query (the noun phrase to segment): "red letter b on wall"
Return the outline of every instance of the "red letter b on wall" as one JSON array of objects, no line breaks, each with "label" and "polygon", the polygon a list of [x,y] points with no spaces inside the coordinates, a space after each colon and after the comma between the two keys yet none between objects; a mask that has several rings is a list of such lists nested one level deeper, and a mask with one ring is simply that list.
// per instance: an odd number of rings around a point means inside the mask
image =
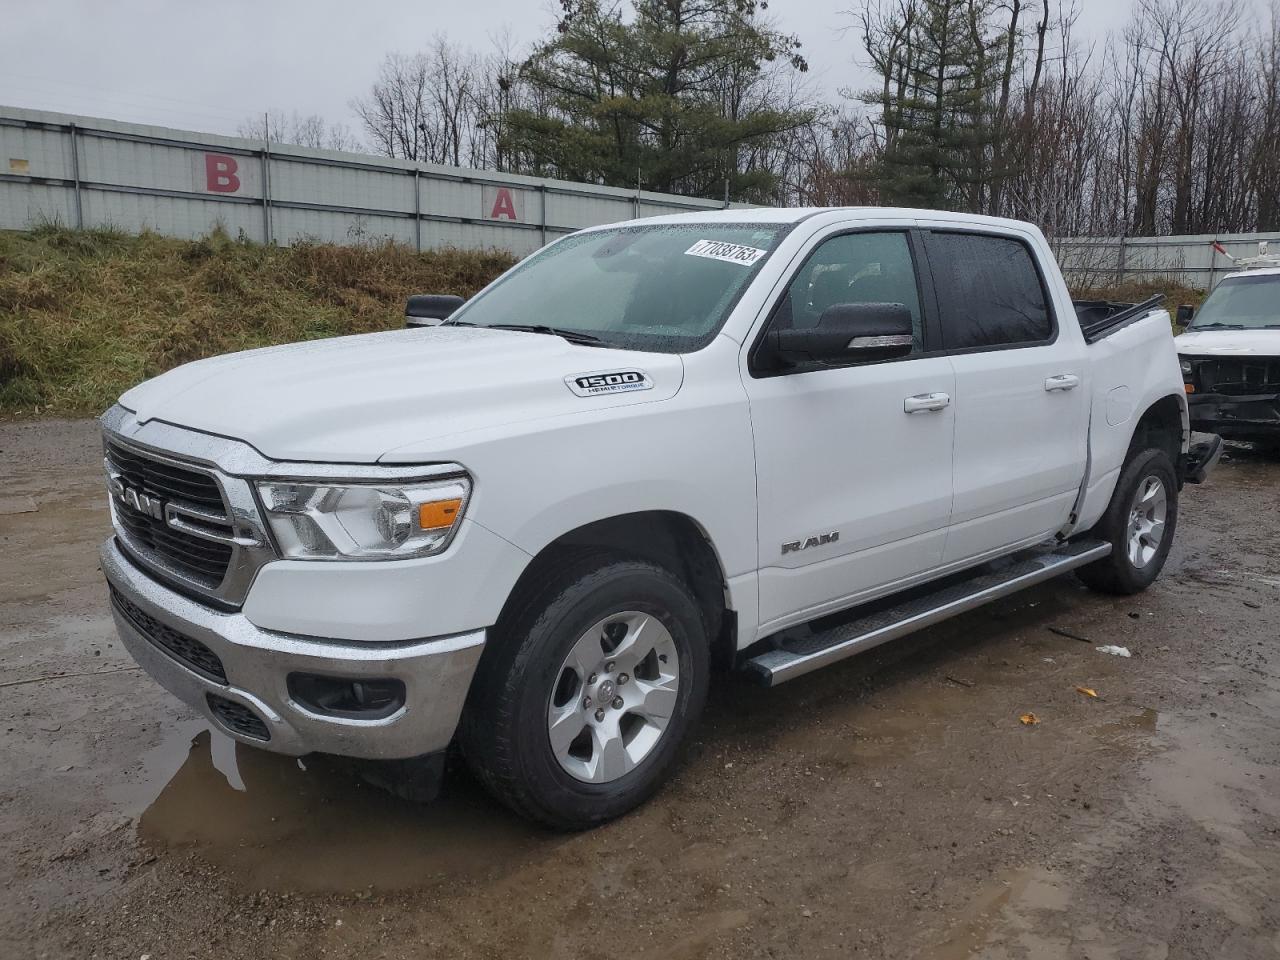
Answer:
[{"label": "red letter b on wall", "polygon": [[234,157],[227,155],[208,153],[205,157],[206,189],[211,192],[235,193],[240,189],[241,183],[237,174],[238,164]]}]

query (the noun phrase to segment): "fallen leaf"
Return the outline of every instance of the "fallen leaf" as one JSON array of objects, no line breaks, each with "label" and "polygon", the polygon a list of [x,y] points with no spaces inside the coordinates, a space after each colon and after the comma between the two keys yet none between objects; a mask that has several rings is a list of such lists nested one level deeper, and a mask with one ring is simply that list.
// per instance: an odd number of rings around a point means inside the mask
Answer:
[{"label": "fallen leaf", "polygon": [[1090,688],[1086,688],[1081,686],[1075,688],[1077,692],[1091,698],[1097,699],[1099,696],[1096,691]]},{"label": "fallen leaf", "polygon": [[1020,718],[1020,722],[1024,725],[1034,725],[1040,723],[1040,719],[1033,713],[1025,713]]}]

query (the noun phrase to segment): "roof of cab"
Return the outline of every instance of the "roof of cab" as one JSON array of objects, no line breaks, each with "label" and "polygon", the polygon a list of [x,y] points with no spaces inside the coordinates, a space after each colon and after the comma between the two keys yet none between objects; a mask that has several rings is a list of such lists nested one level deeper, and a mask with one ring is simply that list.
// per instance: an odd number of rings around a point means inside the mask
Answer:
[{"label": "roof of cab", "polygon": [[737,207],[720,210],[703,210],[684,213],[654,216],[588,228],[615,227],[625,224],[641,223],[648,225],[719,222],[724,223],[795,223],[822,214],[840,214],[849,220],[868,219],[914,219],[945,220],[973,224],[1026,228],[1033,225],[1023,221],[958,212],[925,209],[866,206],[852,207],[797,207],[785,208],[763,207]]},{"label": "roof of cab", "polygon": [[1254,268],[1235,271],[1224,276],[1221,281],[1242,277],[1271,276],[1276,276],[1280,275],[1280,266],[1275,267],[1268,267]]}]

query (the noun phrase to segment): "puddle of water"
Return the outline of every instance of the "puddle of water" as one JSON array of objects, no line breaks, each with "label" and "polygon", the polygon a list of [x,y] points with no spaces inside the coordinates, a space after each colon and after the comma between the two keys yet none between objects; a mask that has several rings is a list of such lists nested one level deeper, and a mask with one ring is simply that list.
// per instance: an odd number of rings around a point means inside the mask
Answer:
[{"label": "puddle of water", "polygon": [[1160,712],[1151,708],[1143,708],[1140,713],[1103,723],[1094,728],[1094,733],[1101,738],[1123,742],[1141,738],[1148,738],[1156,733]]},{"label": "puddle of water", "polygon": [[[206,728],[195,734],[184,761],[139,818],[139,839],[154,852],[190,850],[231,873],[252,888],[307,892],[406,889],[446,881],[480,880],[525,864],[560,840],[533,830],[481,793],[480,787],[459,776],[446,783],[447,794],[428,806],[413,805],[360,780],[352,770],[320,756],[299,760],[245,747]],[[162,767],[174,748],[165,745],[146,761],[154,768]]]},{"label": "puddle of water", "polygon": [[1004,909],[1015,893],[1012,883],[1004,882],[994,882],[989,884],[975,897],[972,905],[948,939],[936,945],[925,953],[929,960],[960,960],[976,955],[987,943],[993,930],[1001,919]]},{"label": "puddle of water", "polygon": [[1066,955],[1054,947],[1063,946],[1037,935],[1035,918],[1043,912],[1062,913],[1070,908],[1070,895],[1061,878],[1045,869],[1018,870],[1007,879],[993,881],[984,886],[961,918],[955,930],[948,939],[934,946],[923,954],[931,960],[959,960],[963,958],[1006,956],[1005,950],[994,947],[992,940],[1002,939],[1000,930],[1012,934],[1027,951],[1024,955],[1033,957]]}]

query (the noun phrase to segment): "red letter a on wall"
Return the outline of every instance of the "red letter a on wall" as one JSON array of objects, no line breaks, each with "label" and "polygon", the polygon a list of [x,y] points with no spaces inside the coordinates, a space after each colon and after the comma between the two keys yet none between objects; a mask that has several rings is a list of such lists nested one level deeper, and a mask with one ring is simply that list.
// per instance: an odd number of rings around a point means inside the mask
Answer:
[{"label": "red letter a on wall", "polygon": [[513,197],[509,188],[503,187],[497,190],[490,215],[490,219],[508,219],[514,221],[518,220]]}]

